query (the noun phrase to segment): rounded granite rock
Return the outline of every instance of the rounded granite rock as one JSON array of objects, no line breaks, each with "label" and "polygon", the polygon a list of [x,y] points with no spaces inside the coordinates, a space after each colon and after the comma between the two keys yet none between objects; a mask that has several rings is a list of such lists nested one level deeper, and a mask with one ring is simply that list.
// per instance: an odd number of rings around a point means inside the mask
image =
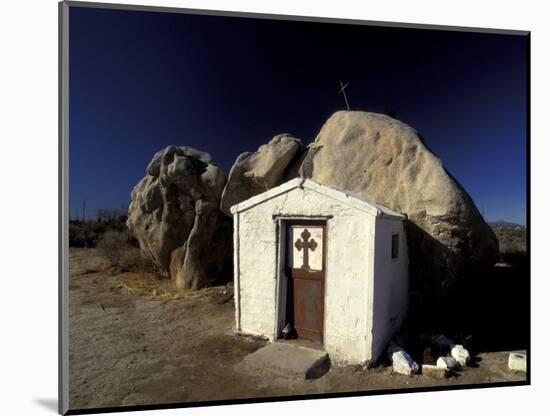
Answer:
[{"label": "rounded granite rock", "polygon": [[382,114],[354,111],[339,111],[332,115],[322,127],[314,142],[310,144],[299,170],[301,176],[310,178],[319,183],[348,191],[407,215],[408,219],[406,226],[410,264],[411,290],[420,292],[426,301],[433,303],[441,302],[445,294],[452,290],[463,276],[479,273],[486,267],[494,265],[499,255],[498,242],[492,230],[482,217],[469,195],[444,167],[442,163],[426,145],[420,135],[411,127],[402,122]]},{"label": "rounded granite rock", "polygon": [[208,154],[189,147],[169,146],[155,154],[146,170],[146,176],[133,188],[127,223],[129,229],[139,242],[141,250],[155,262],[161,271],[169,275],[179,288],[196,289],[205,286],[208,280],[214,280],[224,273],[229,273],[228,269],[231,263],[231,225],[227,218],[221,214],[218,207],[222,190],[226,180],[226,175],[222,167]]}]

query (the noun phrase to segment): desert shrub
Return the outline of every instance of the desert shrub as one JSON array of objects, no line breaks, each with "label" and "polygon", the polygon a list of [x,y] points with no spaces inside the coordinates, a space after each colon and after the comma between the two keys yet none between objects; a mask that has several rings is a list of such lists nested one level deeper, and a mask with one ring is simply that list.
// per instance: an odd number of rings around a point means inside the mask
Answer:
[{"label": "desert shrub", "polygon": [[83,235],[82,236],[80,227],[76,224],[74,222],[70,222],[69,227],[69,246],[74,247],[86,247],[86,243]]},{"label": "desert shrub", "polygon": [[107,229],[98,239],[97,247],[100,251],[110,262],[113,267],[118,268],[122,271],[140,271],[157,273],[158,269],[152,260],[144,255],[133,243],[134,240],[127,229],[120,231],[113,229]]},{"label": "desert shrub", "polygon": [[515,228],[497,228],[494,230],[496,235],[499,242],[500,249],[501,253],[510,253],[515,252],[526,251],[526,229],[523,227],[519,227]]},{"label": "desert shrub", "polygon": [[118,265],[120,262],[124,248],[128,245],[129,236],[127,231],[120,231],[112,229],[109,229],[102,234],[99,238],[97,245],[97,247],[105,257],[107,257],[113,265]]},{"label": "desert shrub", "polygon": [[512,264],[524,264],[528,261],[527,256],[527,235],[525,227],[496,227],[494,230],[499,243],[499,247],[501,255],[501,261]]},{"label": "desert shrub", "polygon": [[[126,210],[122,209],[99,209],[96,214],[96,219],[87,219],[84,221],[78,219],[69,221],[69,246],[74,247],[95,247],[98,243],[103,234],[109,230],[113,230],[119,232],[127,232],[126,220],[127,220]],[[137,242],[132,238],[128,241],[138,248]]]},{"label": "desert shrub", "polygon": [[69,225],[69,245],[73,247],[95,247],[101,234],[105,232],[106,228],[105,224],[93,221],[71,221]]},{"label": "desert shrub", "polygon": [[137,247],[127,244],[123,250],[120,258],[119,265],[123,270],[133,271],[154,273],[159,274],[159,270],[158,268],[151,258],[147,256]]},{"label": "desert shrub", "polygon": [[127,209],[101,209],[97,211],[95,220],[87,219],[86,221],[78,220],[71,220],[69,223],[69,247],[97,248],[101,255],[108,259],[114,271],[137,271],[155,273],[160,272],[154,262],[140,251],[138,242],[131,234],[126,225],[127,216],[126,215]]}]

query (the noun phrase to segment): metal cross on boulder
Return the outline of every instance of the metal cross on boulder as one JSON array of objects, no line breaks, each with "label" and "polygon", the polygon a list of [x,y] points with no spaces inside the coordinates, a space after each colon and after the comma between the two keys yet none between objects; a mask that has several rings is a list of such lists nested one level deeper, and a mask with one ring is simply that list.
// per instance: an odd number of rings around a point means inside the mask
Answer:
[{"label": "metal cross on boulder", "polygon": [[295,246],[299,252],[303,249],[303,263],[301,267],[303,269],[310,270],[309,261],[309,250],[314,251],[317,246],[317,242],[313,239],[309,240],[311,236],[310,232],[306,229],[300,234],[302,238],[296,239]]},{"label": "metal cross on boulder", "polygon": [[349,83],[346,83],[344,86],[344,83],[340,80],[340,87],[339,93],[343,94],[347,110],[349,111],[350,110],[345,90],[349,85]]}]

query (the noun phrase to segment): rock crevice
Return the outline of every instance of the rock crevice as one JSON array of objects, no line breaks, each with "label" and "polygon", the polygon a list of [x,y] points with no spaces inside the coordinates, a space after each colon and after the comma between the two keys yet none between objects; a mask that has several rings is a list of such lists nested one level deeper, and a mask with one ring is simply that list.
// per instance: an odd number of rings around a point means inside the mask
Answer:
[{"label": "rock crevice", "polygon": [[285,178],[285,174],[295,159],[303,150],[302,141],[289,134],[279,134],[264,145],[260,146],[256,152],[247,152],[240,155],[231,168],[226,185],[222,193],[220,209],[229,216],[231,206],[283,183]]}]

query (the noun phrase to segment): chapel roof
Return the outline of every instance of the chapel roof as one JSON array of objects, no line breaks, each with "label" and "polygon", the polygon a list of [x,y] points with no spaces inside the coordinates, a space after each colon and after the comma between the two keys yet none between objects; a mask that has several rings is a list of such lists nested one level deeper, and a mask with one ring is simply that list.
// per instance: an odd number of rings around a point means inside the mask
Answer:
[{"label": "chapel roof", "polygon": [[305,188],[319,193],[325,196],[330,197],[351,206],[370,213],[378,217],[384,217],[405,220],[406,216],[374,202],[368,199],[340,189],[318,183],[310,179],[304,178],[295,178],[260,194],[254,196],[231,207],[231,213],[234,214],[251,208],[268,200],[297,188]]}]

